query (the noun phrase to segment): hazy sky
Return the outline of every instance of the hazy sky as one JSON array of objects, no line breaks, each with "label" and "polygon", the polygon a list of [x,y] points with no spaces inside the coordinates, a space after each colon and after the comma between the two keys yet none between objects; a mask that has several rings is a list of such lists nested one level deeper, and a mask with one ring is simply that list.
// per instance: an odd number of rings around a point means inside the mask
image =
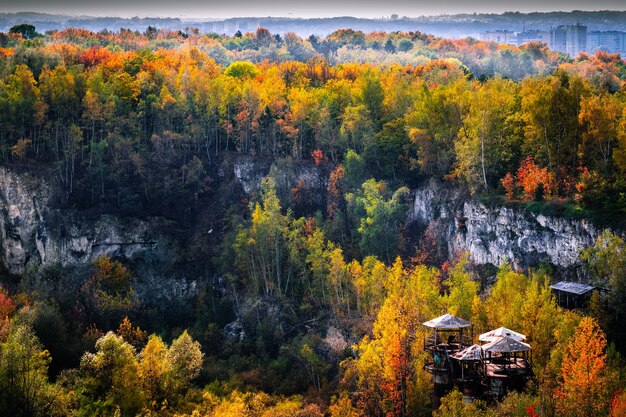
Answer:
[{"label": "hazy sky", "polygon": [[626,10],[626,0],[483,0],[479,1],[457,0],[292,0],[133,0],[0,0],[0,12],[33,11],[79,15],[83,14],[130,17],[135,16],[144,17],[155,16],[214,18],[257,16],[327,17],[334,16],[380,17],[396,14],[414,17],[424,15],[449,14],[471,12],[487,12],[500,13],[506,11],[519,11],[523,12],[538,11],[607,10]]}]

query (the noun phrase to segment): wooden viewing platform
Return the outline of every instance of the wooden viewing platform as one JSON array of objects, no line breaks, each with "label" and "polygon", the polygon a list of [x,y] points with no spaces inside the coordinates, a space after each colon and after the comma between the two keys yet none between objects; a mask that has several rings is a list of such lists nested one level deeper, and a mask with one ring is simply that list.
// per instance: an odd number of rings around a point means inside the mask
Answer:
[{"label": "wooden viewing platform", "polygon": [[430,359],[423,368],[432,375],[435,386],[435,396],[443,395],[455,385],[472,397],[481,396],[491,398],[500,398],[510,390],[522,390],[532,375],[532,347],[525,342],[525,335],[503,327],[481,334],[478,339],[485,344],[471,344],[473,337],[473,324],[464,320],[447,314],[422,324],[434,330],[432,335],[424,339],[424,348],[431,353]]},{"label": "wooden viewing platform", "polygon": [[515,358],[514,361],[507,361],[505,364],[498,361],[485,362],[485,376],[492,378],[504,378],[530,375],[531,371],[529,362],[523,358]]}]

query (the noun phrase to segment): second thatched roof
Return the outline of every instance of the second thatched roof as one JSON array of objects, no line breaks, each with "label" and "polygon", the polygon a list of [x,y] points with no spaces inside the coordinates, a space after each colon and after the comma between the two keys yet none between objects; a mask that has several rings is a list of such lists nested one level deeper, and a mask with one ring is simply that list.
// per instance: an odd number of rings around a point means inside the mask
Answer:
[{"label": "second thatched roof", "polygon": [[472,326],[473,325],[469,322],[460,318],[458,318],[450,314],[444,314],[444,315],[423,323],[424,326],[436,329],[459,329]]},{"label": "second thatched roof", "polygon": [[504,327],[501,327],[482,334],[479,337],[479,341],[486,342],[491,342],[496,341],[504,337],[508,336],[518,341],[522,341],[526,339],[526,336],[522,334],[509,329]]},{"label": "second thatched roof", "polygon": [[529,344],[516,340],[510,336],[506,336],[499,339],[489,343],[482,346],[482,348],[485,352],[498,353],[511,353],[529,351],[531,350],[531,346]]}]

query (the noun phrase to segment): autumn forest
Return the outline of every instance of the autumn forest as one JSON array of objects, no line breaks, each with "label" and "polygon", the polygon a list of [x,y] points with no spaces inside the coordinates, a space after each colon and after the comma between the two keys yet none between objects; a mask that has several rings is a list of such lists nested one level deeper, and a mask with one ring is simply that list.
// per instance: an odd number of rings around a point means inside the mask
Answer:
[{"label": "autumn forest", "polygon": [[[272,34],[265,28],[232,36],[148,28],[144,32],[70,29],[39,34],[34,26],[19,25],[0,35],[0,169],[50,184],[46,227],[96,220],[156,223],[160,238],[129,256],[103,250],[84,262],[49,262],[40,255],[27,256],[16,274],[7,264],[0,269],[0,416],[333,417],[392,416],[626,416],[626,204],[626,64],[618,54],[566,56],[534,41],[518,47],[471,39],[441,39],[420,32],[368,33],[345,29],[325,37]],[[580,251],[575,272],[539,259],[529,266],[503,260],[499,265],[477,264],[470,253],[446,254],[432,230],[407,221],[416,189],[433,181],[481,204],[594,226],[604,231]],[[428,370],[433,355],[425,347],[431,331],[422,324],[446,312],[472,323],[474,336],[503,326],[523,334],[532,351],[532,375],[521,388],[469,400],[459,388],[438,393]],[[580,308],[565,308],[550,287],[563,277],[599,287]],[[20,238],[21,219],[10,226],[2,219],[20,217],[6,196],[0,192],[0,247]],[[54,237],[36,229],[39,247]],[[68,259],[83,250],[67,244]]]}]

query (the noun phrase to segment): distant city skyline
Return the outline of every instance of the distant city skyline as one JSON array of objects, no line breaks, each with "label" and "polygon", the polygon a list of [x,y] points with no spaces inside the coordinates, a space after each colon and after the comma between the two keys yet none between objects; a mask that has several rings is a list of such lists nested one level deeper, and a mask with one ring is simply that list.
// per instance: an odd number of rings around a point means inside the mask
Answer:
[{"label": "distant city skyline", "polygon": [[548,31],[544,30],[513,31],[509,30],[492,30],[484,31],[479,34],[479,39],[517,46],[532,42],[541,42],[547,44],[551,50],[568,54],[573,57],[582,52],[593,53],[600,51],[615,53],[626,54],[626,31],[588,31],[587,25],[579,24],[573,25],[560,25],[552,28]]},{"label": "distant city skyline", "polygon": [[502,13],[507,11],[532,12],[570,11],[575,10],[589,11],[608,10],[626,11],[626,2],[622,0],[554,0],[550,1],[530,0],[523,2],[516,0],[483,1],[443,0],[436,2],[421,0],[396,0],[374,1],[345,0],[341,1],[325,0],[276,0],[265,2],[250,0],[229,1],[223,0],[137,0],[133,1],[115,0],[62,0],[58,1],[42,0],[3,0],[0,4],[0,12],[11,13],[25,11],[57,14],[124,17],[175,17],[188,19],[195,18],[265,17],[269,16],[303,18],[349,16],[368,18],[388,17],[393,14],[412,17],[468,13]]}]

